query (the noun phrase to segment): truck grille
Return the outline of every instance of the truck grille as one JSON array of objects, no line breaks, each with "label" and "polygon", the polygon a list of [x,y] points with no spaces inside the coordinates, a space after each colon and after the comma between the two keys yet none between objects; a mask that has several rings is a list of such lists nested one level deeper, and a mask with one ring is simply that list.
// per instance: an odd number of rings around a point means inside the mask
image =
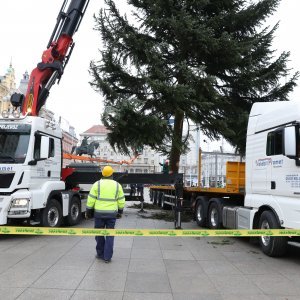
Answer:
[{"label": "truck grille", "polygon": [[0,188],[9,188],[13,180],[15,173],[0,173]]}]

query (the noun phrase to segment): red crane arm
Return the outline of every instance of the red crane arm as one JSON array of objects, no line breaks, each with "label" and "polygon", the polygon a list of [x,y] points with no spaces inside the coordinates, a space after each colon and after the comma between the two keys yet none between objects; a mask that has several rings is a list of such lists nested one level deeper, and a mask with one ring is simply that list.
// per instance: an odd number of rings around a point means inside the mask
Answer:
[{"label": "red crane arm", "polygon": [[26,95],[17,94],[13,94],[11,100],[12,104],[16,107],[21,106],[21,110],[23,115],[27,114],[37,116],[41,108],[45,103],[52,85],[58,80],[59,81],[67,64],[73,49],[74,45],[72,37],[77,30],[80,24],[89,2],[89,0],[64,0],[64,1],[57,18],[57,22],[53,31],[46,50],[42,53],[42,61],[32,71],[30,77]]}]

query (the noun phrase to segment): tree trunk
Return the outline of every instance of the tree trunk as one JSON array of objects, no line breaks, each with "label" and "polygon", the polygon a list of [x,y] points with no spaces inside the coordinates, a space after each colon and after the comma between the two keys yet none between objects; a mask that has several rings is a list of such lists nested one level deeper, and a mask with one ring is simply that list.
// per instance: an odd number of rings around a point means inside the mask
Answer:
[{"label": "tree trunk", "polygon": [[181,152],[181,147],[183,128],[184,112],[181,110],[177,110],[175,114],[174,125],[173,135],[170,156],[170,172],[173,173],[178,173],[179,168],[179,164]]}]

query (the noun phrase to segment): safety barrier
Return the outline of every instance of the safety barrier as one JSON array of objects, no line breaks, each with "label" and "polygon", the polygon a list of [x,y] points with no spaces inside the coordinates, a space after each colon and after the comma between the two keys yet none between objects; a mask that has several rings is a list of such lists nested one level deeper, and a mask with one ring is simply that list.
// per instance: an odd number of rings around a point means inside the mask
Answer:
[{"label": "safety barrier", "polygon": [[105,229],[83,228],[65,228],[43,227],[22,227],[0,226],[0,235],[37,235],[60,236],[93,236],[97,235],[102,236],[148,236],[157,237],[161,236],[178,237],[208,237],[212,236],[225,237],[244,237],[267,236],[300,236],[300,229],[275,229],[263,230],[259,229],[251,230],[209,230],[195,229],[197,230],[189,229],[184,230],[154,229]]}]

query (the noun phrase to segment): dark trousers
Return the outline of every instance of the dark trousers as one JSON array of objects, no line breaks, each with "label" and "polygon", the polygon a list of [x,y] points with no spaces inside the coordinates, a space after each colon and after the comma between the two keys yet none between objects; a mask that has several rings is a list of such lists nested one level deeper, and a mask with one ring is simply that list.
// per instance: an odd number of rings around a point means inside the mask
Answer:
[{"label": "dark trousers", "polygon": [[[113,255],[114,237],[115,236],[97,236],[95,237],[96,241],[96,249],[97,255],[105,260],[109,260],[111,259]],[[95,228],[101,228],[114,229],[116,221],[116,218],[110,218],[106,219],[102,218],[95,218]]]}]

